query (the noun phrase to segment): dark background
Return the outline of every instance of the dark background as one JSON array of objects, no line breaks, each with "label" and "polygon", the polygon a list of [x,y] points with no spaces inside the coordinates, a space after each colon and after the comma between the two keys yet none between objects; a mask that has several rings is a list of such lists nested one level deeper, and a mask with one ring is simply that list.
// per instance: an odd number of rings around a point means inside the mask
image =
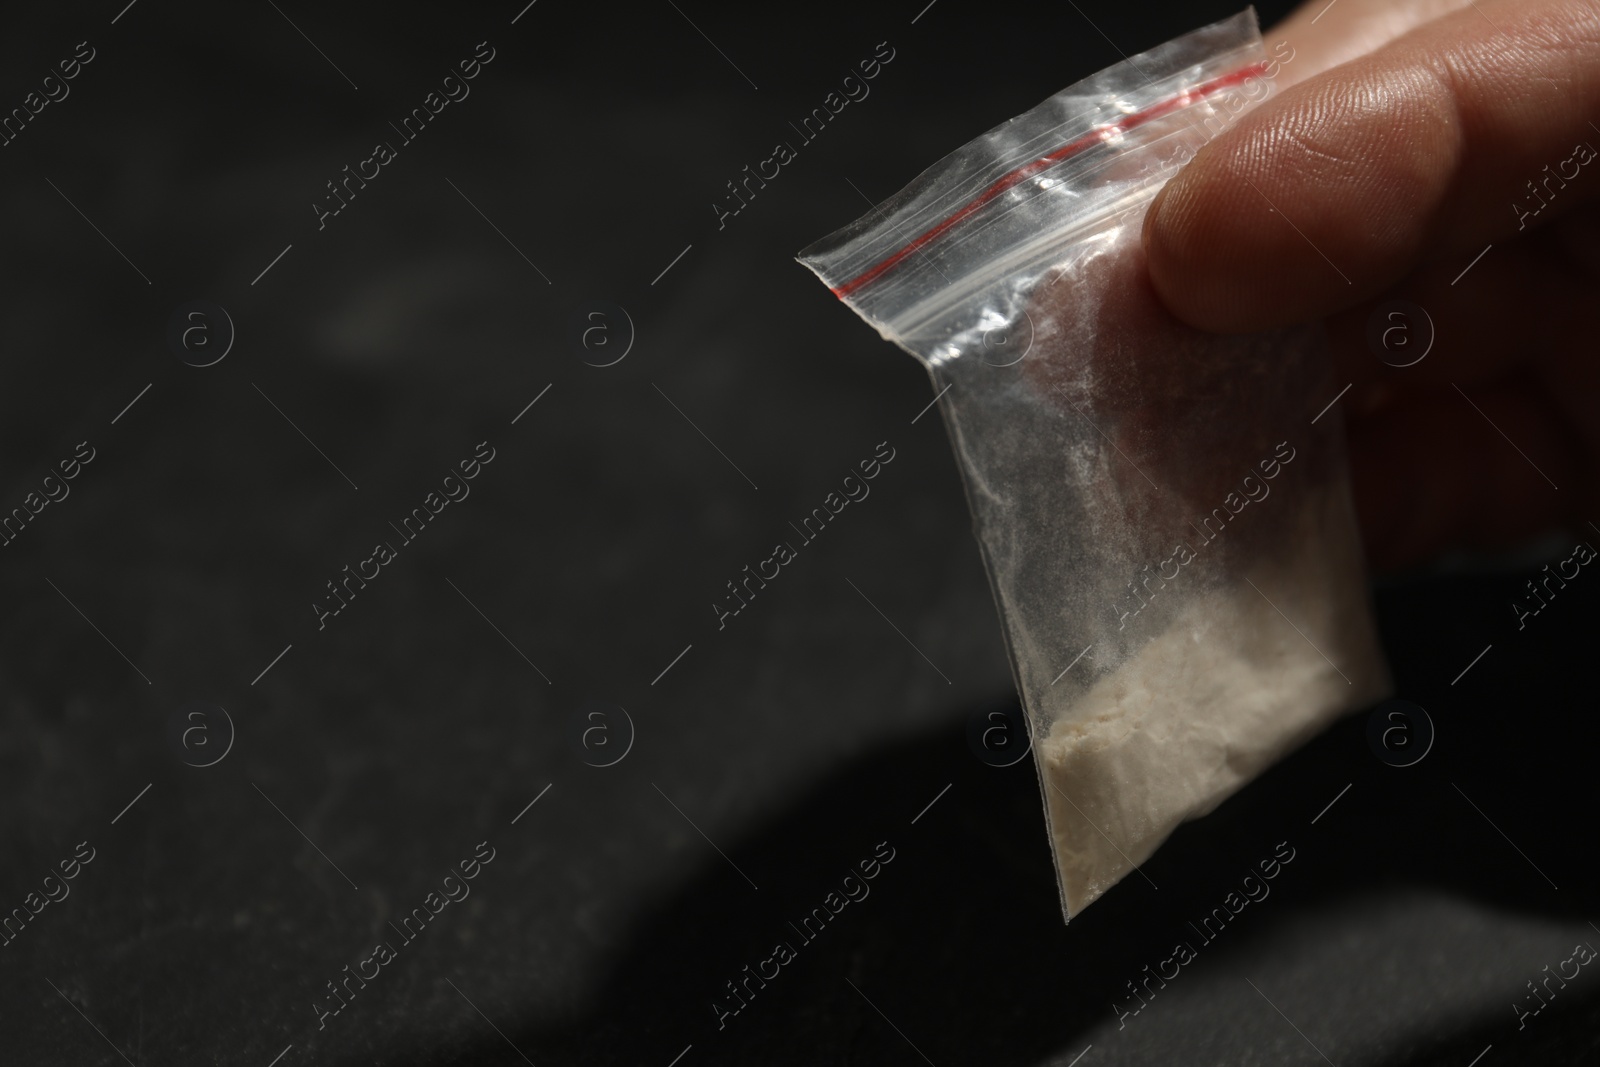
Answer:
[{"label": "dark background", "polygon": [[[1600,981],[1586,971],[1520,1031],[1513,1004],[1595,930],[1593,595],[1583,577],[1519,633],[1507,605],[1543,558],[1409,575],[1381,586],[1377,604],[1400,695],[1428,708],[1438,735],[1423,762],[1398,770],[1374,758],[1363,715],[1345,721],[1172,841],[1068,928],[1061,924],[1033,767],[986,767],[967,746],[967,721],[1013,703],[999,631],[948,446],[921,369],[862,325],[791,258],[972,136],[1098,68],[1231,11],[1231,3],[1033,5],[899,4],[583,6],[555,0],[474,7],[210,5],[115,1],[7,13],[0,45],[0,108],[11,109],[85,39],[99,54],[0,156],[4,211],[0,483],[8,512],[83,440],[97,455],[1,553],[0,908],[10,912],[83,840],[96,858],[0,952],[0,1060],[9,1064],[1015,1064],[1469,1064],[1597,1062]],[[711,602],[883,440],[897,454],[871,490],[721,632]],[[896,852],[871,888],[720,1031],[710,1002],[882,841]],[[1111,1004],[1283,840],[1297,851],[1272,888],[1121,1030]],[[756,200],[719,230],[711,203],[884,40],[895,60]],[[497,58],[324,230],[309,206],[482,40]],[[496,459],[320,632],[312,602],[485,439]],[[314,1003],[485,839],[496,859],[320,1032]],[[224,305],[238,333],[226,360],[186,367],[166,341],[173,309],[193,299]],[[592,300],[625,308],[635,342],[620,364],[572,340]],[[195,701],[215,708],[200,738],[181,741]]]}]

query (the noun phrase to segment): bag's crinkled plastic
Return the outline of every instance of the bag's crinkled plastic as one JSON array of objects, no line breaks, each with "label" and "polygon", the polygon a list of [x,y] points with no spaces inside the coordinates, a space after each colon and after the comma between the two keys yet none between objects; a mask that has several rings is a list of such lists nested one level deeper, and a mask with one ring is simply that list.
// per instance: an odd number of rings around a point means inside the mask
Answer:
[{"label": "bag's crinkled plastic", "polygon": [[1384,696],[1390,682],[1373,633],[1337,418],[1315,418],[1335,393],[1319,331],[1312,327],[1248,336],[1205,335],[1174,320],[1155,297],[1143,263],[1139,232],[1151,198],[1197,149],[1271,91],[1271,74],[1251,10],[1109,67],[958,149],[862,218],[805,251],[800,258],[861,316],[928,366],[962,471],[1029,725],[1068,919],[1149,857],[1180,822],[1203,814],[1342,712]]}]

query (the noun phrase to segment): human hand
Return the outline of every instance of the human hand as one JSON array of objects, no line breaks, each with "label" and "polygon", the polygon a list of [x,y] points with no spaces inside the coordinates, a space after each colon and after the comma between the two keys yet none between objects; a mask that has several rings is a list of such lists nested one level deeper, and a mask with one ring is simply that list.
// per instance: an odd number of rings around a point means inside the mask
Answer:
[{"label": "human hand", "polygon": [[[1213,331],[1252,331],[1326,316],[1340,377],[1354,386],[1338,403],[1348,423],[1354,492],[1370,559],[1378,570],[1418,563],[1450,547],[1499,548],[1562,523],[1595,518],[1600,451],[1600,362],[1592,355],[1600,321],[1600,5],[1591,0],[1312,0],[1267,37],[1269,52],[1280,57],[1279,93],[1210,143],[1164,188],[1147,215],[1144,237],[1152,283],[1169,310],[1189,324]],[[1376,305],[1397,297],[1424,308],[1437,335],[1427,359],[1403,369],[1384,365],[1367,340]],[[1409,322],[1417,346],[1426,344],[1427,325]]]}]

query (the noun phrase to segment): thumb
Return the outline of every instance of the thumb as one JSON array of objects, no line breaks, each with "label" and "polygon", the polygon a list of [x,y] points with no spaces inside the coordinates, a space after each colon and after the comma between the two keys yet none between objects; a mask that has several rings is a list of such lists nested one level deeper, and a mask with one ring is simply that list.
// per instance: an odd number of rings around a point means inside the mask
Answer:
[{"label": "thumb", "polygon": [[[1595,155],[1600,131],[1587,120],[1600,112],[1600,7],[1589,0],[1484,0],[1427,24],[1369,54],[1291,87],[1208,144],[1159,194],[1146,216],[1144,239],[1153,284],[1173,314],[1195,326],[1218,331],[1249,331],[1317,318],[1375,297],[1420,268],[1435,272],[1456,271],[1488,242],[1502,240],[1559,216],[1600,191],[1600,174],[1578,173]],[[1533,181],[1554,182],[1562,191],[1534,220]]]}]

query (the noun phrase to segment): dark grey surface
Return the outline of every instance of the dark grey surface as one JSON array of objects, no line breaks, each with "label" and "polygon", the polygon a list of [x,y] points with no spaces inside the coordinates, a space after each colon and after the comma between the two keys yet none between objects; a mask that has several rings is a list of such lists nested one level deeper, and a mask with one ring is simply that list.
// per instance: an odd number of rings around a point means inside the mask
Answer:
[{"label": "dark grey surface", "polygon": [[[965,721],[1009,700],[1010,678],[950,454],[920,370],[874,337],[789,257],[970,135],[1118,56],[1071,8],[1022,15],[996,44],[993,13],[944,0],[910,26],[917,9],[684,10],[761,88],[753,90],[670,4],[586,13],[551,2],[490,10],[285,11],[361,88],[355,91],[270,5],[226,12],[141,3],[20,18],[3,46],[6,102],[87,37],[101,54],[0,158],[10,238],[5,254],[4,507],[13,506],[84,439],[97,456],[0,556],[5,603],[0,744],[4,908],[16,906],[83,840],[96,857],[0,954],[0,1059],[9,1064],[293,1064],[592,1063],[709,1063],[1073,1063],[1225,1063],[1468,1064],[1593,1062],[1600,1009],[1588,971],[1519,1033],[1510,1004],[1579,940],[1593,940],[1591,602],[1582,584],[1518,634],[1505,607],[1525,576],[1417,579],[1384,591],[1382,620],[1402,694],[1430,709],[1440,736],[1425,762],[1401,771],[1378,763],[1353,718],[1172,841],[1144,870],[1062,928],[1031,767],[986,768],[966,748]],[[308,203],[483,38],[499,51],[472,90],[321,233]],[[898,49],[872,90],[721,232],[709,202],[883,39]],[[1299,850],[1275,887],[1121,1031],[1110,1003],[1282,840]],[[897,458],[770,588],[719,632],[711,601],[882,440]],[[897,858],[752,1004],[719,1031],[712,998],[883,840]],[[324,631],[309,604],[484,439],[497,457]],[[484,840],[496,859],[320,1032],[314,1003]],[[183,367],[164,340],[171,310],[197,297],[225,305],[239,329],[235,349],[214,368]],[[585,367],[568,339],[576,308],[598,298],[626,307],[638,341],[616,367]],[[1130,53],[1228,9],[1173,5],[1174,11],[1087,13]],[[579,744],[590,700],[626,707],[637,736],[615,767]],[[178,742],[191,700],[225,706],[237,731],[226,759]]]}]

